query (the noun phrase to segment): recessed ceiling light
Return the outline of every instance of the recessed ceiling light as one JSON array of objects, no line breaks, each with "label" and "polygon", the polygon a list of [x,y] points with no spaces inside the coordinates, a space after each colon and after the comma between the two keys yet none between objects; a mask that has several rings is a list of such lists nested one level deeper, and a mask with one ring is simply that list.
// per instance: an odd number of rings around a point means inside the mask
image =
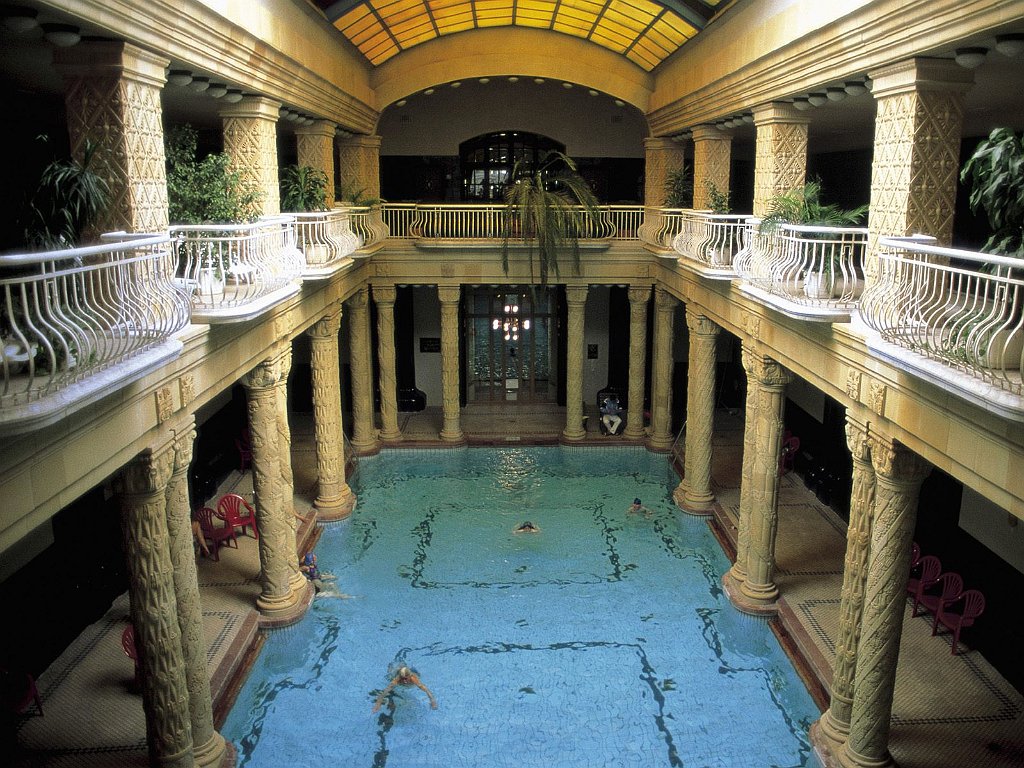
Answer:
[{"label": "recessed ceiling light", "polygon": [[184,86],[189,84],[192,79],[192,74],[188,70],[178,69],[173,69],[168,72],[167,79],[169,83],[178,86]]},{"label": "recessed ceiling light", "polygon": [[519,78],[520,77],[515,76],[511,76],[507,78],[508,82],[513,83],[514,83],[518,82]]},{"label": "recessed ceiling light", "polygon": [[793,101],[794,108],[800,111],[805,111],[810,109],[811,105],[807,97],[796,97]]},{"label": "recessed ceiling light", "polygon": [[534,78],[534,83],[539,84],[537,85],[545,83],[545,79],[544,78],[536,77],[538,78]]},{"label": "recessed ceiling light", "polygon": [[844,84],[844,89],[848,95],[855,96],[867,92],[867,87],[864,81],[856,80],[858,81],[849,81]]},{"label": "recessed ceiling light", "polygon": [[490,78],[486,77],[482,77],[478,79],[478,82],[482,84],[486,84],[490,82]]},{"label": "recessed ceiling light", "polygon": [[31,30],[38,26],[37,13],[35,9],[17,6],[7,6],[0,9],[0,15],[3,19],[3,25],[9,30],[16,33],[23,33]]},{"label": "recessed ceiling light", "polygon": [[432,88],[428,88],[423,91],[424,95],[428,95],[426,96],[432,95],[435,91],[436,90]]},{"label": "recessed ceiling light", "polygon": [[225,83],[211,83],[210,84],[207,90],[207,94],[214,98],[220,98],[226,95],[228,89]]},{"label": "recessed ceiling light", "polygon": [[566,89],[570,89],[574,87],[572,83],[568,82],[562,82],[562,87]]},{"label": "recessed ceiling light", "polygon": [[396,107],[403,107],[407,104],[407,100],[403,99],[400,100],[396,102]]},{"label": "recessed ceiling light", "polygon": [[826,89],[827,98],[831,101],[840,101],[846,98],[847,94],[845,88],[837,87],[830,87]]},{"label": "recessed ceiling light", "polygon": [[461,81],[455,81],[451,83],[450,82],[450,87],[454,88],[458,88],[462,85]]},{"label": "recessed ceiling light", "polygon": [[625,104],[625,102],[619,99],[614,99],[614,104],[618,107],[623,107]]},{"label": "recessed ceiling light", "polygon": [[591,96],[598,96],[600,92],[594,89],[588,89],[588,94]]}]

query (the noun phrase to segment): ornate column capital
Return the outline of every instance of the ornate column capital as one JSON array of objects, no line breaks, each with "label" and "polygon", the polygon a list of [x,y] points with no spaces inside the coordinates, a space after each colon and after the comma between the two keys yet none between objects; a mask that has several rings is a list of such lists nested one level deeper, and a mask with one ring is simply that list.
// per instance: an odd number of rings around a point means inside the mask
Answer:
[{"label": "ornate column capital", "polygon": [[749,379],[756,382],[761,388],[768,389],[782,388],[792,381],[792,376],[782,365],[772,358],[754,352],[744,345],[741,350],[743,367]]},{"label": "ornate column capital", "polygon": [[331,313],[320,318],[307,329],[307,334],[313,339],[327,339],[336,338],[340,330],[343,311],[340,304]]},{"label": "ornate column capital", "polygon": [[374,302],[379,305],[388,304],[393,305],[396,299],[397,291],[395,285],[387,285],[374,283],[372,286],[372,294]]},{"label": "ornate column capital", "polygon": [[721,130],[714,124],[700,124],[691,129],[692,135],[692,139],[695,144],[706,141],[726,141],[731,142],[732,137]]},{"label": "ornate column capital", "polygon": [[350,309],[354,310],[367,309],[369,298],[369,287],[363,286],[350,297],[346,301]]},{"label": "ornate column capital", "polygon": [[686,312],[686,322],[688,329],[692,335],[701,336],[717,337],[721,329],[714,321],[692,309],[688,306]]},{"label": "ornate column capital", "polygon": [[654,294],[655,298],[655,308],[660,312],[674,310],[679,303],[678,299],[668,291],[660,286],[656,286]]},{"label": "ornate column capital", "polygon": [[124,496],[134,496],[163,493],[174,471],[176,454],[173,442],[165,442],[163,445],[146,450],[123,467],[115,482],[115,491]]},{"label": "ornate column capital", "polygon": [[191,463],[193,455],[193,445],[197,434],[194,416],[191,416],[187,423],[174,430],[174,441],[173,445],[174,455],[174,464],[173,471],[177,473],[186,471]]},{"label": "ornate column capital", "polygon": [[652,289],[650,285],[637,286],[631,285],[628,289],[627,295],[631,306],[639,305],[646,310],[646,305],[650,298]]},{"label": "ornate column capital", "polygon": [[919,57],[905,60],[888,65],[869,74],[872,81],[872,95],[876,100],[905,93],[926,91],[963,92],[971,88],[974,83],[974,73],[960,66],[954,60]]},{"label": "ornate column capital", "polygon": [[806,114],[797,110],[790,102],[770,102],[753,107],[754,126],[759,126],[770,124],[780,124],[809,125],[810,117]]},{"label": "ornate column capital", "polygon": [[872,465],[878,477],[895,484],[920,484],[931,471],[931,465],[919,456],[891,438],[873,432],[869,434]]},{"label": "ornate column capital", "polygon": [[871,442],[869,438],[868,425],[860,423],[848,415],[845,427],[846,439],[847,445],[853,459],[857,461],[866,462],[871,462]]},{"label": "ornate column capital", "polygon": [[89,77],[105,77],[127,78],[146,85],[161,88],[166,84],[166,69],[170,63],[168,59],[123,41],[86,41],[69,48],[55,48],[53,56],[54,65],[66,78]]},{"label": "ornate column capital", "polygon": [[329,138],[333,141],[337,128],[336,124],[328,120],[315,120],[312,124],[303,126],[296,126],[295,131],[296,136],[317,136],[325,138]]},{"label": "ornate column capital", "polygon": [[565,292],[567,304],[572,305],[585,305],[588,292],[588,286],[566,286]]},{"label": "ornate column capital", "polygon": [[262,96],[245,96],[239,102],[222,107],[219,112],[221,118],[242,118],[267,120],[276,124],[279,119],[279,113],[281,102]]},{"label": "ornate column capital", "polygon": [[442,305],[449,304],[457,304],[461,298],[461,288],[457,285],[453,286],[443,285],[438,285],[437,290],[439,300]]},{"label": "ornate column capital", "polygon": [[282,366],[280,357],[266,359],[257,364],[252,370],[242,376],[240,381],[244,387],[253,390],[272,388],[278,384],[282,378]]}]

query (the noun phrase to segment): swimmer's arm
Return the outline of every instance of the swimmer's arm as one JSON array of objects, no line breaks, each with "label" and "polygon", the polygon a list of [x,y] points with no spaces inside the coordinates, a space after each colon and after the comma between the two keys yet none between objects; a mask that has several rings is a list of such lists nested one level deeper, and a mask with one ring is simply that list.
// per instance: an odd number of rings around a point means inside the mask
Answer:
[{"label": "swimmer's arm", "polygon": [[379,695],[376,700],[373,707],[372,712],[377,712],[380,708],[384,700],[391,691],[393,690],[397,683],[397,678],[394,678]]}]

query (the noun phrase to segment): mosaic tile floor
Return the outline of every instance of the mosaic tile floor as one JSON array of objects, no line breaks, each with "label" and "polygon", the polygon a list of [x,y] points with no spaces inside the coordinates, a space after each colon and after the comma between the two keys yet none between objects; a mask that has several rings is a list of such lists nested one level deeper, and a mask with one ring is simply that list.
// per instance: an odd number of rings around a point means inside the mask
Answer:
[{"label": "mosaic tile floor", "polygon": [[[890,741],[891,754],[902,768],[1024,767],[1024,699],[974,650],[952,657],[948,637],[931,637],[928,618],[910,618],[909,603],[903,633]],[[22,751],[3,764],[18,768],[114,768],[147,765],[141,701],[131,688],[132,666],[120,647],[120,634],[127,616],[127,598],[121,597],[101,620],[87,628],[38,680],[45,717],[31,714],[22,717],[17,736]],[[789,629],[820,680],[830,681],[838,614],[844,546],[843,524],[806,489],[796,475],[785,476],[780,492],[780,525],[777,543],[777,581],[783,595],[782,612],[791,623]],[[209,664],[215,697],[225,692],[227,680],[255,633],[254,601],[257,593],[258,554],[255,540],[245,537],[237,550],[224,550],[220,563],[199,560]],[[564,425],[564,409],[527,408],[517,413],[490,413],[470,407],[462,425],[470,441],[489,441],[539,433],[542,439],[556,439]],[[716,426],[714,480],[722,509],[720,520],[727,535],[732,534],[738,500],[742,416],[722,413]],[[310,417],[297,413],[292,423],[298,511],[310,508],[315,467]],[[405,442],[422,444],[436,440],[441,415],[428,410],[417,414],[402,414]],[[231,475],[222,490],[251,490],[250,476]],[[608,440],[592,429],[586,440]]]}]

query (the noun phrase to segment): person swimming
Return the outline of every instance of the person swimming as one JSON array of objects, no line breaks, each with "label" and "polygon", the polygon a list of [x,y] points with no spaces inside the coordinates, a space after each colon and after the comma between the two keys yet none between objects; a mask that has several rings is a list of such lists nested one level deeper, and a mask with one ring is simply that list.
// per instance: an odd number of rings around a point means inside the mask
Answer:
[{"label": "person swimming", "polygon": [[649,509],[642,505],[641,499],[637,497],[627,509],[627,514],[643,514],[649,517],[651,513]]},{"label": "person swimming", "polygon": [[514,533],[540,533],[540,528],[530,521],[525,521],[514,529]]},{"label": "person swimming", "polygon": [[420,679],[415,671],[403,664],[398,670],[385,689],[378,695],[373,706],[372,712],[377,712],[381,707],[384,701],[393,690],[399,685],[406,686],[414,686],[422,690],[428,697],[432,709],[437,709],[438,706],[437,701],[432,693]]}]

